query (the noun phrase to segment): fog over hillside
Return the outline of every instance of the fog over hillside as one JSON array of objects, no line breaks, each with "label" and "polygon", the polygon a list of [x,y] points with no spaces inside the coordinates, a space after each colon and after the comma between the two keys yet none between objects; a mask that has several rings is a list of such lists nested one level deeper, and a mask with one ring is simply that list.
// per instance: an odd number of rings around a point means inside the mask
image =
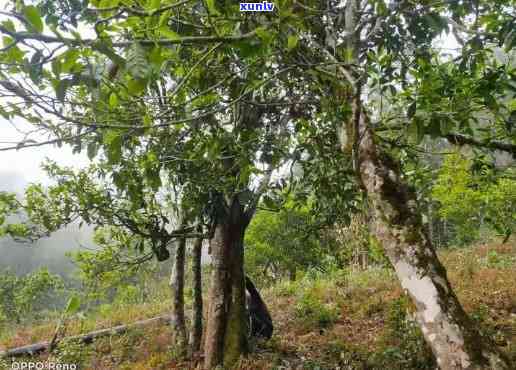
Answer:
[{"label": "fog over hillside", "polygon": [[[77,250],[82,245],[89,248],[93,247],[92,239],[93,227],[85,226],[79,228],[78,224],[74,224],[54,233],[49,237],[43,238],[33,243],[18,243],[9,238],[0,238],[0,270],[8,268],[20,274],[26,273],[43,266],[47,266],[53,273],[66,274],[71,272],[74,267],[69,258],[65,256],[66,251]],[[21,197],[27,185],[31,183],[41,183],[47,185],[52,182],[39,166],[47,157],[61,164],[77,167],[87,163],[83,155],[71,155],[71,150],[66,146],[60,149],[47,146],[45,147],[28,149],[17,151],[9,151],[0,153],[0,191],[14,192]],[[19,138],[19,133],[10,126],[5,124],[0,127],[0,138],[15,140]]]},{"label": "fog over hillside", "polygon": [[47,267],[51,272],[58,273],[64,276],[72,272],[74,267],[69,258],[65,256],[66,252],[79,249],[81,245],[89,248],[94,247],[91,238],[93,228],[85,226],[79,229],[78,225],[71,225],[54,233],[49,237],[41,239],[33,243],[22,243],[16,242],[9,238],[4,238],[0,239],[0,270],[9,268],[19,274],[24,274],[43,266]]}]

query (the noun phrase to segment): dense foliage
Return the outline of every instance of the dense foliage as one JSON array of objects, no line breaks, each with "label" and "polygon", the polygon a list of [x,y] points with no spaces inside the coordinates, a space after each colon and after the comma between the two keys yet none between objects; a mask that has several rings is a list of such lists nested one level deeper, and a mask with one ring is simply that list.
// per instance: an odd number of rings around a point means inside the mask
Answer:
[{"label": "dense foliage", "polygon": [[0,273],[0,324],[6,324],[13,321],[18,323],[22,321],[27,322],[31,320],[44,318],[47,313],[59,308],[63,305],[65,283],[60,276],[51,273],[46,269],[43,268],[24,276],[18,276],[8,270]]},{"label": "dense foliage", "polygon": [[246,251],[245,255],[246,271],[256,278],[276,279],[288,276],[294,280],[297,270],[301,271],[314,267],[321,267],[324,263],[324,251],[325,247],[320,239],[321,233],[307,206],[300,208],[288,203],[277,212],[272,211],[259,211],[253,220],[246,235],[245,240]]},{"label": "dense foliage", "polygon": [[514,232],[516,225],[516,212],[516,180],[509,177],[505,177],[503,172],[495,171],[487,166],[482,166],[475,172],[473,161],[462,155],[457,153],[446,156],[438,174],[432,193],[433,197],[439,202],[439,215],[445,220],[449,221],[454,231],[453,241],[460,245],[467,244],[479,239],[480,233],[486,229],[492,234],[502,236],[505,240]]}]

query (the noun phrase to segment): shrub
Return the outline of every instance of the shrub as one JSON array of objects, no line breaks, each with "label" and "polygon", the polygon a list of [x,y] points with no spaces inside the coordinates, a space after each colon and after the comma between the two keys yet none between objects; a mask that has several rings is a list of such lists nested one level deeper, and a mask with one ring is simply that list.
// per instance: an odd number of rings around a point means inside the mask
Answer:
[{"label": "shrub", "polygon": [[84,366],[92,355],[94,351],[91,346],[86,346],[82,343],[75,341],[61,341],[53,353],[51,360],[53,362],[65,364],[73,364],[77,365],[77,368],[83,368]]},{"label": "shrub", "polygon": [[487,267],[492,268],[504,269],[505,268],[510,268],[516,264],[516,258],[512,256],[508,255],[500,254],[494,250],[488,251],[488,253],[484,261]]},{"label": "shrub", "polygon": [[296,282],[291,281],[287,280],[282,280],[282,281],[275,285],[274,288],[274,293],[279,296],[283,296],[286,297],[295,295],[295,294],[298,289],[298,285],[300,285]]},{"label": "shrub", "polygon": [[479,239],[485,229],[488,228],[490,232],[506,239],[516,230],[516,214],[514,210],[516,206],[516,180],[508,178],[504,178],[488,166],[481,167],[480,174],[474,172],[474,162],[457,153],[446,157],[432,191],[433,197],[440,203],[439,214],[442,218],[449,221],[455,233],[454,242],[458,245],[464,245]]},{"label": "shrub", "polygon": [[278,212],[260,211],[256,213],[245,235],[245,258],[246,272],[256,281],[262,280],[269,282],[279,277],[289,277],[294,280],[297,272],[314,266],[321,267],[323,259],[323,246],[318,235],[315,221],[309,203],[299,207],[292,199],[288,199],[282,209]]},{"label": "shrub", "polygon": [[383,343],[383,350],[381,350],[374,355],[374,361],[377,366],[382,366],[386,368],[405,369],[413,369],[430,370],[436,367],[435,361],[430,349],[424,339],[422,333],[414,319],[408,315],[410,305],[407,297],[405,295],[391,303],[388,314],[386,331],[381,340]]},{"label": "shrub", "polygon": [[446,157],[432,191],[433,198],[440,202],[439,214],[442,218],[452,222],[454,227],[455,232],[454,243],[458,245],[464,245],[470,243],[479,237],[479,229],[483,203],[481,194],[476,186],[476,182],[470,170],[472,165],[472,161],[464,158],[458,153]]},{"label": "shrub", "polygon": [[296,304],[295,309],[298,318],[309,324],[324,328],[331,326],[338,318],[338,308],[334,305],[322,303],[314,294],[308,292],[301,295]]},{"label": "shrub", "polygon": [[19,322],[23,319],[31,319],[38,316],[42,309],[57,308],[61,302],[64,290],[64,283],[60,276],[51,274],[45,267],[24,276],[17,276],[10,271],[6,271],[0,274],[0,323],[9,320],[13,320]]}]

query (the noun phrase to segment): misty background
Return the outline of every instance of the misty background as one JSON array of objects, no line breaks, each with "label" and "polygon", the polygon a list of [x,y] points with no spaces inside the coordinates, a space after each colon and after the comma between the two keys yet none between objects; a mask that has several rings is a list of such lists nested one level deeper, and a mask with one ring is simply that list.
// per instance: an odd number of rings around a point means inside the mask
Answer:
[{"label": "misty background", "polygon": [[[83,246],[89,248],[94,246],[92,241],[93,227],[86,225],[80,227],[75,223],[54,233],[49,237],[42,238],[33,243],[22,243],[13,241],[10,237],[0,238],[0,272],[8,268],[13,272],[22,275],[44,266],[52,272],[65,276],[73,272],[74,266],[70,259],[65,254],[70,251],[77,250]],[[85,154],[73,154],[70,146],[64,145],[60,148],[52,145],[46,145],[39,147],[34,147],[0,152],[0,191],[13,192],[22,198],[25,188],[31,183],[41,183],[48,186],[53,182],[40,167],[47,157],[60,165],[69,166],[75,168],[83,168],[89,163]],[[2,147],[13,145],[27,138],[31,126],[20,120],[9,121],[0,117],[0,141]],[[33,133],[29,137],[38,141],[44,141],[49,138],[44,135]]]}]

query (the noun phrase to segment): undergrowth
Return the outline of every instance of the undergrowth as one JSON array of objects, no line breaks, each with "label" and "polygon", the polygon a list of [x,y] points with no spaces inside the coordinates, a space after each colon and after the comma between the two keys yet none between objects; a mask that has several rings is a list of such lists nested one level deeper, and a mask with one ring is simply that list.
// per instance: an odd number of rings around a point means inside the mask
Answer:
[{"label": "undergrowth", "polygon": [[[433,357],[414,318],[414,308],[398,283],[391,268],[383,267],[355,271],[350,269],[306,272],[295,281],[282,281],[260,291],[270,310],[275,325],[274,334],[270,341],[253,343],[253,352],[239,363],[239,369],[344,369],[359,370],[378,369],[423,370],[436,368]],[[516,282],[513,275],[516,270],[516,246],[506,244],[440,252],[440,257],[448,271],[448,275],[460,301],[483,335],[491,337],[512,360],[516,362]],[[83,369],[131,370],[188,369],[196,367],[196,363],[179,359],[171,346],[171,332],[169,327],[152,327],[130,331],[122,335],[103,338],[87,346],[62,341],[52,356],[58,361],[80,364]],[[131,297],[134,292],[127,291],[127,299],[111,304],[101,305],[81,319],[75,319],[67,325],[67,336],[165,314],[171,309],[166,291],[157,298],[144,303],[131,303]],[[55,318],[27,327],[14,326],[0,334],[0,346],[15,347],[48,339],[55,326]]]}]

